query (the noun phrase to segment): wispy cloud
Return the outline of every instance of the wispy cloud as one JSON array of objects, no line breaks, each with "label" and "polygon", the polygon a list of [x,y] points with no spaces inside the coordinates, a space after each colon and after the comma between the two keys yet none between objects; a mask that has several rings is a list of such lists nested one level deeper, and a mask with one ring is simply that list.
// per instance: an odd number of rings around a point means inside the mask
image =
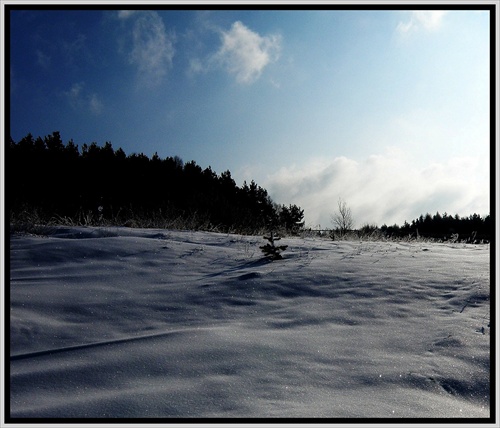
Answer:
[{"label": "wispy cloud", "polygon": [[44,70],[52,70],[53,67],[57,67],[57,71],[61,71],[63,67],[69,67],[74,71],[78,71],[82,66],[95,65],[96,61],[93,51],[89,45],[89,39],[87,35],[81,32],[70,34],[66,37],[62,37],[52,40],[47,37],[50,37],[42,31],[35,33],[33,38],[37,48],[34,52],[34,62]]},{"label": "wispy cloud", "polygon": [[134,10],[121,10],[117,12],[117,15],[119,19],[127,19],[129,18],[136,13],[138,12]]},{"label": "wispy cloud", "polygon": [[51,61],[51,57],[40,50],[38,50],[40,49],[36,50],[37,62],[37,64],[41,66],[43,69],[47,69],[50,67]]},{"label": "wispy cloud", "polygon": [[65,57],[68,64],[74,65],[83,62],[81,61],[89,62],[93,60],[93,56],[91,51],[87,45],[87,36],[80,33],[72,40],[62,40],[61,42],[62,52]]},{"label": "wispy cloud", "polygon": [[427,11],[411,11],[408,21],[400,21],[397,27],[397,31],[402,34],[408,34],[423,28],[424,30],[431,31],[438,29],[440,27],[443,18],[447,12],[438,10],[431,10]]},{"label": "wispy cloud", "polygon": [[102,102],[96,93],[87,93],[85,90],[85,86],[84,82],[78,82],[73,84],[69,90],[63,93],[68,101],[72,108],[80,110],[86,110],[96,115],[101,114],[103,109],[103,104]]},{"label": "wispy cloud", "polygon": [[268,177],[265,187],[276,202],[291,201],[304,209],[307,223],[312,226],[332,227],[330,216],[337,210],[337,201],[339,197],[345,199],[352,210],[357,228],[366,223],[382,225],[396,223],[401,225],[405,220],[410,221],[425,213],[446,212],[452,214],[468,215],[474,212],[486,215],[489,211],[489,181],[485,173],[484,180],[477,178],[483,172],[488,170],[488,163],[472,157],[451,159],[443,163],[435,163],[424,168],[418,168],[400,152],[394,151],[385,155],[373,155],[360,162],[344,157],[339,157],[327,160],[317,159],[300,168],[295,167],[285,168]]},{"label": "wispy cloud", "polygon": [[103,104],[102,102],[97,95],[98,94],[92,93],[94,94],[91,94],[88,100],[90,111],[95,114],[98,115],[102,112],[103,108]]},{"label": "wispy cloud", "polygon": [[71,105],[75,108],[81,105],[82,99],[81,100],[81,95],[84,85],[83,83],[74,83],[68,91],[64,92],[64,94],[67,98]]},{"label": "wispy cloud", "polygon": [[173,58],[175,54],[174,44],[175,42],[175,33],[167,34],[166,28],[162,19],[156,11],[118,11],[117,17],[123,21],[133,20],[131,35],[130,49],[128,55],[129,62],[137,68],[142,83],[154,86],[158,84],[166,77],[167,73],[172,67]]},{"label": "wispy cloud", "polygon": [[[260,77],[265,67],[278,59],[281,47],[281,35],[275,35],[262,36],[246,27],[242,22],[236,20],[228,31],[220,30],[221,40],[221,45],[217,52],[212,55],[208,61],[208,67],[222,67],[230,74],[235,76],[237,82],[243,84],[250,84]],[[192,71],[199,71],[203,69],[202,65],[198,60],[191,63]]]}]

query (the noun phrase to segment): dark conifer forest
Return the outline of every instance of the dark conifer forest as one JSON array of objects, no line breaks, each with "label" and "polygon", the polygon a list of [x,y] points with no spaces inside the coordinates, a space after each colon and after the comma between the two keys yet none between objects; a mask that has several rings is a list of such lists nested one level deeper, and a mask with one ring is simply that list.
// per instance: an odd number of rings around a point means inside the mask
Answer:
[{"label": "dark conifer forest", "polygon": [[109,141],[101,147],[97,143],[85,144],[80,148],[71,140],[65,145],[57,131],[43,138],[35,138],[30,134],[16,142],[11,139],[6,152],[6,202],[12,220],[22,221],[34,218],[40,222],[93,225],[116,225],[166,227],[254,233],[274,229],[295,233],[303,227],[303,210],[295,205],[284,206],[274,203],[266,191],[253,181],[238,187],[228,170],[219,175],[209,167],[203,170],[195,161],[185,163],[178,157],[160,158],[156,153],[150,158],[141,153],[128,155],[120,148],[115,150]]},{"label": "dark conifer forest", "polygon": [[441,214],[438,212],[433,215],[428,213],[416,219],[412,220],[411,224],[406,221],[402,226],[396,225],[390,226],[384,225],[380,228],[380,232],[385,236],[394,237],[405,237],[416,238],[420,237],[429,238],[442,241],[457,241],[469,243],[474,243],[489,242],[493,237],[493,225],[490,215],[483,217],[475,213],[466,217],[461,217],[456,214],[453,216],[446,213]]},{"label": "dark conifer forest", "polygon": [[[115,150],[109,141],[100,147],[96,142],[79,147],[71,140],[64,145],[59,132],[55,131],[51,135],[35,138],[30,134],[16,142],[11,139],[6,150],[6,201],[11,223],[69,224],[74,225],[105,225],[141,227],[155,227],[255,234],[274,230],[285,234],[296,234],[304,229],[304,210],[293,204],[287,206],[274,203],[267,191],[252,181],[238,188],[228,169],[219,175],[209,167],[203,170],[194,160],[186,163],[178,157],[160,158],[156,153],[150,158],[142,153],[126,155],[121,148]],[[493,239],[493,224],[489,215],[484,218],[475,213],[467,217],[437,213],[422,215],[408,224],[379,227],[367,225],[345,236],[401,239],[426,238],[444,241],[485,242]],[[333,230],[331,235],[334,239],[340,235]]]}]

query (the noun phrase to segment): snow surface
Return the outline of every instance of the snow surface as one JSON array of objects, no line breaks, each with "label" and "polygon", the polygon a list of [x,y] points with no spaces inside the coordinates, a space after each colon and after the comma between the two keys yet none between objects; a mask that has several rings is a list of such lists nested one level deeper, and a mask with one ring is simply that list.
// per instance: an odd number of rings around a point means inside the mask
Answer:
[{"label": "snow surface", "polygon": [[141,418],[145,417],[206,418],[489,418],[490,410],[490,245],[377,242],[340,242],[317,238],[286,238],[279,242],[289,246],[280,261],[266,261],[258,247],[266,243],[262,238],[200,232],[118,228],[57,227],[47,236],[12,235],[10,241],[10,395],[11,417]]}]

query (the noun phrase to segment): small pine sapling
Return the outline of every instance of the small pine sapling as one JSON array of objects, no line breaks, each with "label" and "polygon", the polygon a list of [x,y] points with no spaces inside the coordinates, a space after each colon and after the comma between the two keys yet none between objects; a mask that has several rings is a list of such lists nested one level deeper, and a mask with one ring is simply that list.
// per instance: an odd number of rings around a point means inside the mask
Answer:
[{"label": "small pine sapling", "polygon": [[265,236],[264,235],[264,239],[268,240],[270,242],[265,245],[259,247],[263,252],[265,256],[270,258],[272,260],[277,260],[282,259],[280,252],[286,250],[287,245],[275,246],[275,241],[282,239],[279,237],[275,237],[272,231],[269,237]]}]

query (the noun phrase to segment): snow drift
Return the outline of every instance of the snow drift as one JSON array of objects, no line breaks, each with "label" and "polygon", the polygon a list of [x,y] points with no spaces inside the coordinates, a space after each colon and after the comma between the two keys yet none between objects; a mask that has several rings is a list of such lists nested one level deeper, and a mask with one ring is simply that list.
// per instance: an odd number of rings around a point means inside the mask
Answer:
[{"label": "snow drift", "polygon": [[226,234],[142,229],[57,227],[46,236],[10,236],[10,416],[14,418],[146,418],[254,418],[489,418],[490,410],[490,245],[384,242],[335,242],[318,238],[290,238],[279,241],[288,246],[281,261],[267,261],[260,252],[261,238]]}]

